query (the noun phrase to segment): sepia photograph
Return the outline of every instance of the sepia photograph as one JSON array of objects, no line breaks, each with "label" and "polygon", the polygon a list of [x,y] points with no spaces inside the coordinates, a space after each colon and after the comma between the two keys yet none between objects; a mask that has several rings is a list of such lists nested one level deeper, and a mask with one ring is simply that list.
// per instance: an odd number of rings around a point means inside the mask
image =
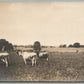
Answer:
[{"label": "sepia photograph", "polygon": [[0,2],[0,82],[50,82],[84,82],[84,41],[83,37],[84,33],[84,2],[82,1],[35,1],[29,2],[25,1],[23,2],[17,1],[19,2]]}]

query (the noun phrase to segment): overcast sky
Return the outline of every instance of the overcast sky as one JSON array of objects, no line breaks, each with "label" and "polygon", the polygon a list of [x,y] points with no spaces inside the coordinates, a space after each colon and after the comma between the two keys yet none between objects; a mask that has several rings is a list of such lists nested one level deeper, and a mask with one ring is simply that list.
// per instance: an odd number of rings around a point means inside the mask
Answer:
[{"label": "overcast sky", "polygon": [[42,45],[54,45],[56,46],[62,44],[73,44],[75,42],[81,42],[79,43],[84,44],[84,37],[83,39],[84,33],[84,2],[0,2],[0,39],[5,39],[14,44],[23,45],[33,44],[36,41],[40,41]]}]

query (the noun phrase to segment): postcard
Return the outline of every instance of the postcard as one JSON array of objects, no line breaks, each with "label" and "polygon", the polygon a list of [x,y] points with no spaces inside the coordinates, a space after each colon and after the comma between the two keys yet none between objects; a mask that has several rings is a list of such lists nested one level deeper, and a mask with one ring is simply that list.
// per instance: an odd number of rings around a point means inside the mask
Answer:
[{"label": "postcard", "polygon": [[83,37],[84,33],[84,2],[82,1],[36,1],[29,2],[31,1],[20,1],[16,2],[14,1],[10,2],[5,1],[7,2],[0,2],[0,82],[49,82],[83,82],[84,80],[84,41]]}]

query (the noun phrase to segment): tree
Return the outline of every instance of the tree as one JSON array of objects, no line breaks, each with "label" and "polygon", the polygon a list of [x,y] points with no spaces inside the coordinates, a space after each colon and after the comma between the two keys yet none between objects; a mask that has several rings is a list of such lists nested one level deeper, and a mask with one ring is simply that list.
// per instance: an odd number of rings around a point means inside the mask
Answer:
[{"label": "tree", "polygon": [[34,46],[33,47],[38,57],[39,57],[39,53],[41,49],[41,46],[39,41],[35,41],[37,42],[34,42]]},{"label": "tree", "polygon": [[67,47],[65,43],[64,45],[61,45],[58,47],[62,48],[66,48]]},{"label": "tree", "polygon": [[0,39],[0,51],[6,51],[13,50],[13,45],[4,39]]},{"label": "tree", "polygon": [[71,44],[67,47],[73,47],[73,45]]},{"label": "tree", "polygon": [[66,48],[66,44],[64,44],[63,47]]},{"label": "tree", "polygon": [[73,44],[73,47],[79,48],[80,47],[80,43],[77,42]]}]

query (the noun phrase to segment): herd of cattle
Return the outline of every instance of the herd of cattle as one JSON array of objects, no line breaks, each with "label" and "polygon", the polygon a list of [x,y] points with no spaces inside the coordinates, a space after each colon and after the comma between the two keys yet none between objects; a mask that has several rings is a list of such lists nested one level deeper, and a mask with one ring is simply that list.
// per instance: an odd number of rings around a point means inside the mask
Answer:
[{"label": "herd of cattle", "polygon": [[[35,65],[36,67],[37,59],[41,59],[43,58],[44,59],[45,58],[48,62],[48,54],[49,56],[48,52],[40,52],[39,54],[39,58],[38,57],[36,53],[34,52],[20,51],[22,50],[18,51],[17,49],[16,53],[18,56],[22,56],[23,59],[25,64],[27,64],[27,60],[30,60],[32,62],[32,66],[33,66]],[[0,61],[5,63],[6,67],[8,67],[8,63],[9,65],[8,60],[8,59],[10,55],[11,54],[5,51],[4,52],[0,52]]]}]

